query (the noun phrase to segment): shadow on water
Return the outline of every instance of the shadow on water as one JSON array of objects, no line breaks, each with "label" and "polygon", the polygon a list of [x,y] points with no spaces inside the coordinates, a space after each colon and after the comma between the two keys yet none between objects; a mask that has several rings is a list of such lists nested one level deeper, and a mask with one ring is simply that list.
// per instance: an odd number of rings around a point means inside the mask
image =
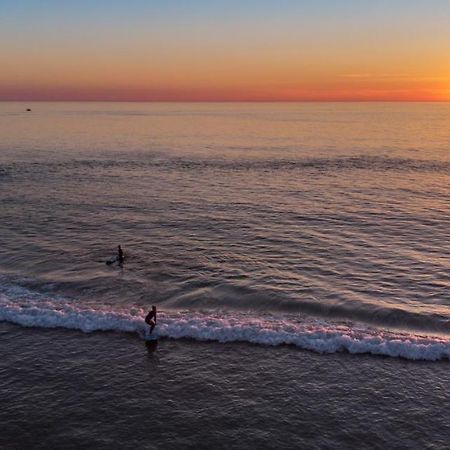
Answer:
[{"label": "shadow on water", "polygon": [[147,349],[149,356],[155,356],[154,354],[156,351],[158,347],[158,340],[154,339],[155,340],[147,340],[145,341],[145,345]]},{"label": "shadow on water", "polygon": [[151,340],[145,341],[145,346],[147,350],[147,356],[148,360],[155,369],[158,365],[159,365],[160,361],[157,351],[158,345],[158,341],[156,338],[155,340]]}]

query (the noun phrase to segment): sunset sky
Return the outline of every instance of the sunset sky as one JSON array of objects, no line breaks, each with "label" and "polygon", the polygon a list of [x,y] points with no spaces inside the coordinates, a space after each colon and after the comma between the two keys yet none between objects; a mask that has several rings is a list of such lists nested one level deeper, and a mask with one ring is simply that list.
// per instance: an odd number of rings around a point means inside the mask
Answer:
[{"label": "sunset sky", "polygon": [[197,0],[148,1],[140,0],[80,0],[71,2],[59,0],[0,0],[0,100],[238,101],[373,100],[450,101],[450,0],[276,0],[207,1]]}]

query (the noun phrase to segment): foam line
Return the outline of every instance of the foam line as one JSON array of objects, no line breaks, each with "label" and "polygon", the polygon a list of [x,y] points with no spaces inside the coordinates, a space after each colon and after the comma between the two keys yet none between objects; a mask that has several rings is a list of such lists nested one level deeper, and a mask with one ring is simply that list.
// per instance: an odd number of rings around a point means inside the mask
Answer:
[{"label": "foam line", "polygon": [[[219,313],[210,314],[200,313],[167,313],[159,315],[157,336],[175,339],[189,338],[201,341],[234,342],[239,341],[272,346],[288,344],[320,353],[332,353],[345,351],[354,354],[371,354],[405,358],[413,360],[429,360],[450,359],[450,339],[366,328],[362,326],[340,325],[305,317],[299,319],[264,316],[257,317],[239,313],[223,315]],[[54,328],[59,327],[80,330],[84,332],[103,331],[112,331],[137,333],[142,336],[146,327],[143,321],[145,313],[143,309],[116,310],[98,307],[94,308],[82,307],[66,301],[47,300],[37,297],[33,298],[11,299],[6,294],[0,294],[0,320],[28,327]]]}]

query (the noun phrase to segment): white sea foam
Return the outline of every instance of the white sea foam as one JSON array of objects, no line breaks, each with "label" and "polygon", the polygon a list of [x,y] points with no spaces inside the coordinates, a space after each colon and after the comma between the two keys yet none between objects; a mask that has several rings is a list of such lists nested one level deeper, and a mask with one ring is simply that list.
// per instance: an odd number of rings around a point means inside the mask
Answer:
[{"label": "white sea foam", "polygon": [[[175,339],[189,338],[201,341],[234,342],[239,341],[272,346],[288,344],[321,353],[330,353],[346,351],[355,354],[365,353],[405,358],[415,360],[429,360],[450,359],[450,339],[381,330],[359,326],[337,324],[306,318],[263,316],[257,317],[239,313],[228,314],[184,313],[160,313],[157,331],[158,336]],[[59,327],[80,330],[84,332],[105,331],[132,332],[143,336],[145,328],[143,318],[145,311],[137,307],[126,310],[111,309],[106,307],[91,307],[81,306],[63,300],[45,299],[38,295],[29,295],[12,298],[4,293],[0,293],[0,320],[10,322],[28,327],[54,328]]]}]

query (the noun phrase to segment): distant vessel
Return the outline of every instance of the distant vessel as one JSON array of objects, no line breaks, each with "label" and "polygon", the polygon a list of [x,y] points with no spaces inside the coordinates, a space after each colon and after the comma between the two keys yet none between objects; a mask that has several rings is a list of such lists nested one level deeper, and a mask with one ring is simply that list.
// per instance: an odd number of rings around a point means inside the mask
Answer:
[{"label": "distant vessel", "polygon": [[29,108],[26,109],[27,112],[31,112],[31,109]]}]

